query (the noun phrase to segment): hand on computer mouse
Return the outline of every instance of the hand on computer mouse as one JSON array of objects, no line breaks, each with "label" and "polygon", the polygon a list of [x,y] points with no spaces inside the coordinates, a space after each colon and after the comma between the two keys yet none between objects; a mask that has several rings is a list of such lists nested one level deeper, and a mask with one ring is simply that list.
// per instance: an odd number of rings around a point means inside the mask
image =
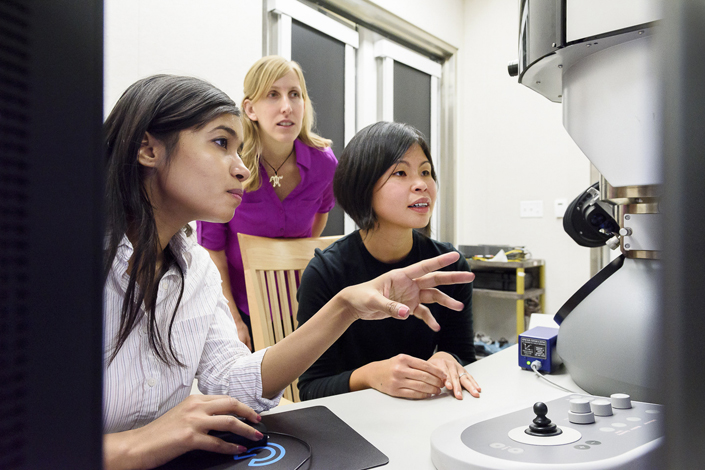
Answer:
[{"label": "hand on computer mouse", "polygon": [[227,431],[223,431],[211,430],[208,434],[230,443],[244,447],[248,450],[252,448],[266,446],[268,439],[266,427],[261,423],[254,423],[250,421],[242,419],[238,419],[244,424],[254,429],[258,434],[247,433],[253,438],[244,437],[246,436]]},{"label": "hand on computer mouse", "polygon": [[[229,396],[203,395],[191,395],[160,417],[141,428],[117,433],[104,434],[104,448],[105,458],[109,463],[105,469],[138,468],[153,468],[162,465],[187,452],[199,450],[224,454],[238,454],[247,450],[244,445],[230,443],[208,434],[209,430],[221,430],[236,431],[252,440],[259,440],[263,434],[240,421],[236,416],[243,416],[254,422],[261,419],[258,414],[246,405]],[[133,451],[129,458],[121,457],[116,459],[120,449],[129,448]]]}]

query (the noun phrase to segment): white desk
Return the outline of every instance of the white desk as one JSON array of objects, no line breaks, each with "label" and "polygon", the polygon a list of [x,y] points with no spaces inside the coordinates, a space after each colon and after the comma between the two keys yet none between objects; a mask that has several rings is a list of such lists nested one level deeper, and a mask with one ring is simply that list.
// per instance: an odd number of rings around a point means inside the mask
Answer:
[{"label": "white desk", "polygon": [[[272,409],[267,414],[282,412],[318,405],[326,406],[339,417],[390,458],[389,464],[380,468],[385,470],[434,469],[430,456],[430,436],[435,429],[443,424],[472,414],[495,410],[500,414],[524,407],[529,407],[538,401],[547,401],[567,395],[567,393],[537,377],[533,372],[518,368],[517,345],[480,360],[466,367],[482,388],[481,398],[475,399],[465,391],[463,400],[458,400],[446,393],[430,399],[416,401],[390,397],[375,390],[360,391],[293,404]],[[558,372],[548,376],[550,380],[577,392],[584,393],[572,380],[563,366]]]}]

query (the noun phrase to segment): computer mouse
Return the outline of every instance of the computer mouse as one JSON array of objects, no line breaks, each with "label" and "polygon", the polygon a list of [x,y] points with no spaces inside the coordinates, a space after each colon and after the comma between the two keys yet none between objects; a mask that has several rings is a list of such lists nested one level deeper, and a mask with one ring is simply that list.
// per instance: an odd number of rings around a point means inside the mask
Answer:
[{"label": "computer mouse", "polygon": [[252,440],[238,434],[227,431],[220,431],[212,430],[208,433],[227,442],[243,446],[248,449],[256,447],[266,447],[268,440],[267,430],[265,425],[261,423],[253,423],[246,420],[241,420],[246,424],[252,427],[264,435],[261,440]]}]

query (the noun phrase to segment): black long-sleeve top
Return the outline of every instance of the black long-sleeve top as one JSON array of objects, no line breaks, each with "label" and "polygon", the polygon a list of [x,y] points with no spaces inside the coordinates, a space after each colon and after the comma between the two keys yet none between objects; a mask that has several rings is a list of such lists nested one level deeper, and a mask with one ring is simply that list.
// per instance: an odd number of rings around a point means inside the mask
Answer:
[{"label": "black long-sleeve top", "polygon": [[[447,352],[455,356],[461,364],[465,365],[475,360],[472,320],[472,283],[438,287],[441,291],[464,304],[463,311],[453,311],[435,303],[427,305],[442,328],[438,333],[433,331],[421,320],[413,316],[404,321],[391,318],[374,321],[357,321],[300,377],[298,383],[301,399],[305,400],[349,392],[349,379],[353,371],[369,363],[388,359],[402,353],[426,360],[437,351]],[[346,287],[371,280],[391,270],[404,267],[455,250],[451,244],[437,242],[414,231],[413,246],[407,257],[398,262],[389,264],[378,261],[366,250],[358,230],[336,242],[323,251],[318,250],[303,274],[297,296],[299,304],[297,319],[300,325],[304,323],[326,304],[333,296]],[[467,260],[461,255],[458,261],[442,269],[448,271],[470,271]]]}]

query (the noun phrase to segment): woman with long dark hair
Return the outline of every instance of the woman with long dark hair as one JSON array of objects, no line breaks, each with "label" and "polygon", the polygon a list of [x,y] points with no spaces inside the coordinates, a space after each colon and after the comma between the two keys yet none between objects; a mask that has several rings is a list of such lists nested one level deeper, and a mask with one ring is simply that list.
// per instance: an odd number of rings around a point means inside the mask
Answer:
[{"label": "woman with long dark hair", "polygon": [[[154,468],[192,449],[234,454],[244,452],[244,448],[207,434],[211,431],[229,431],[257,441],[262,435],[236,417],[257,423],[260,412],[276,405],[283,389],[305,370],[357,319],[406,318],[413,314],[432,325],[430,310],[421,303],[437,302],[459,310],[463,306],[434,288],[438,284],[470,282],[469,273],[433,272],[453,262],[457,256],[442,256],[341,291],[301,328],[276,345],[252,354],[239,338],[220,285],[220,276],[208,253],[197,244],[188,224],[196,219],[222,223],[231,219],[242,198],[242,184],[251,175],[237,154],[243,135],[237,105],[220,90],[196,78],[160,75],[142,79],[129,87],[115,106],[105,124],[107,162],[104,312],[104,456],[106,469]],[[204,395],[189,395],[195,377]]]}]

